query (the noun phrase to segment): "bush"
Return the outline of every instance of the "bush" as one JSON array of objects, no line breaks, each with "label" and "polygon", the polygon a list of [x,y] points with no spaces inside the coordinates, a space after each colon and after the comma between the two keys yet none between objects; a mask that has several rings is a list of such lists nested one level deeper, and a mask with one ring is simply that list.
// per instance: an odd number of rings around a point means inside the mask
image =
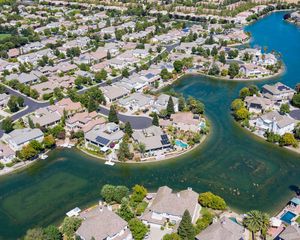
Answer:
[{"label": "bush", "polygon": [[210,192],[204,192],[206,193],[201,193],[199,196],[199,203],[204,207],[206,207],[218,210],[225,210],[227,206],[225,200],[222,198]]},{"label": "bush", "polygon": [[118,203],[121,203],[122,199],[129,196],[129,189],[125,186],[115,186],[107,184],[103,186],[101,190],[101,195],[106,202],[109,203],[114,201]]},{"label": "bush", "polygon": [[231,109],[234,111],[241,109],[243,106],[244,108],[244,102],[240,99],[235,99],[231,104]]},{"label": "bush", "polygon": [[299,108],[300,106],[300,93],[298,93],[294,95],[292,99],[292,105]]}]

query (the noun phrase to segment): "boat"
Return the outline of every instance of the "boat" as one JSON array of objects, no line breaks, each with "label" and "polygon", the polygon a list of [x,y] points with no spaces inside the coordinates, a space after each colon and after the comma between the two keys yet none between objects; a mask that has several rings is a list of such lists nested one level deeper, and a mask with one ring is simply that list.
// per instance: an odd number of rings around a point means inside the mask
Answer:
[{"label": "boat", "polygon": [[41,154],[40,157],[40,159],[44,160],[44,159],[48,158],[48,155],[44,154]]},{"label": "boat", "polygon": [[67,216],[69,217],[78,216],[81,211],[81,209],[77,207],[73,209],[66,213]]},{"label": "boat", "polygon": [[106,161],[105,164],[107,165],[114,166],[115,164],[115,163],[109,160],[110,161]]}]

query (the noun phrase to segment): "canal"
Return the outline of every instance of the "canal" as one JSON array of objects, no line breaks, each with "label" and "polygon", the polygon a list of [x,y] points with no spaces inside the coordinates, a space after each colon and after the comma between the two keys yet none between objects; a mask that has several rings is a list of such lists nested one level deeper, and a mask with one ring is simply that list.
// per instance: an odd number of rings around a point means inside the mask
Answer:
[{"label": "canal", "polygon": [[[132,186],[137,183],[142,184],[152,190],[162,185],[167,185],[175,189],[190,187],[199,192],[209,190],[222,196],[233,209],[243,211],[258,209],[272,213],[282,206],[289,199],[300,184],[300,156],[259,139],[243,130],[235,123],[230,115],[229,107],[232,100],[237,97],[239,90],[252,82],[232,82],[213,80],[197,76],[186,76],[173,86],[174,90],[187,96],[191,95],[203,101],[206,106],[206,111],[211,123],[211,135],[203,145],[194,151],[179,158],[159,163],[126,165],[118,164],[113,167],[105,165],[99,160],[87,156],[73,149],[51,151],[48,160],[41,161],[18,173],[0,178],[0,240],[16,239],[23,235],[26,229],[36,226],[43,226],[60,221],[64,216],[65,212],[77,206],[84,207],[99,199],[101,186],[107,183]],[[267,46],[269,50],[274,49],[282,54],[287,70],[283,76],[269,82],[281,81],[293,88],[300,79],[300,28],[282,21],[283,12],[270,15],[245,29],[252,33],[253,39],[251,45]]]}]

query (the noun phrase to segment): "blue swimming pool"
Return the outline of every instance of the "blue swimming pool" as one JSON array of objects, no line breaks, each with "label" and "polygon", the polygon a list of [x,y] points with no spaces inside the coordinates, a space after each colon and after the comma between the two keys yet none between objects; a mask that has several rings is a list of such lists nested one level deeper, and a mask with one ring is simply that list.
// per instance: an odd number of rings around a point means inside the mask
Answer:
[{"label": "blue swimming pool", "polygon": [[282,215],[280,219],[285,222],[289,224],[291,224],[291,220],[297,215],[289,211],[288,211]]},{"label": "blue swimming pool", "polygon": [[178,146],[182,148],[187,148],[189,145],[186,143],[180,140],[176,139],[175,142],[176,146]]}]

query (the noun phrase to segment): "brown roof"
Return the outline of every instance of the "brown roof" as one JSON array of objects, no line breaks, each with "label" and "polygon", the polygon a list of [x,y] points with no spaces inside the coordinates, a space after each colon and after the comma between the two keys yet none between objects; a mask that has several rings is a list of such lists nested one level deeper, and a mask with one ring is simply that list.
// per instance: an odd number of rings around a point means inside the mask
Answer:
[{"label": "brown roof", "polygon": [[173,122],[174,123],[179,124],[177,123],[182,123],[190,125],[197,125],[199,124],[199,120],[195,119],[193,113],[189,112],[179,112],[171,115],[171,119]]}]

